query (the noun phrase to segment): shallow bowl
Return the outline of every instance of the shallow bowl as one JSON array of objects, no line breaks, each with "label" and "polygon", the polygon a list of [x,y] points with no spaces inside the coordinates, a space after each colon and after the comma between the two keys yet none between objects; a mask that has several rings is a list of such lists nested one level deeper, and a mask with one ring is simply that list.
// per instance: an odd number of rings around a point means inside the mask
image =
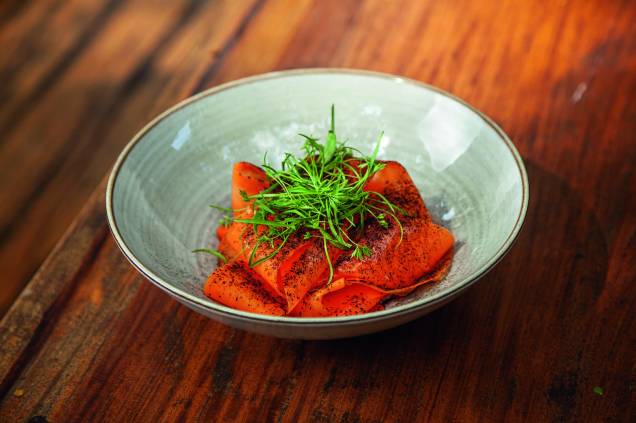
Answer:
[{"label": "shallow bowl", "polygon": [[[231,82],[205,91],[178,104],[153,120],[132,139],[116,162],[109,181],[106,200],[109,225],[117,243],[126,257],[146,278],[175,299],[203,315],[239,329],[285,338],[322,339],[349,337],[380,331],[405,323],[432,311],[456,297],[489,271],[507,252],[522,227],[528,201],[528,182],[523,162],[509,138],[492,120],[464,102],[441,90],[406,78],[363,71],[324,69],[314,69],[272,73]],[[232,164],[238,161],[261,163],[265,152],[272,161],[286,152],[300,153],[301,140],[298,132],[321,136],[327,132],[330,104],[335,104],[338,135],[363,152],[369,152],[383,130],[379,158],[399,161],[407,168],[436,220],[451,229],[457,240],[452,268],[442,282],[423,286],[407,297],[390,301],[384,310],[356,316],[323,318],[300,318],[268,316],[235,310],[213,301],[202,295],[203,282],[216,265],[215,257],[190,252],[195,248],[216,246],[215,230],[221,215],[208,204],[229,204]]]}]

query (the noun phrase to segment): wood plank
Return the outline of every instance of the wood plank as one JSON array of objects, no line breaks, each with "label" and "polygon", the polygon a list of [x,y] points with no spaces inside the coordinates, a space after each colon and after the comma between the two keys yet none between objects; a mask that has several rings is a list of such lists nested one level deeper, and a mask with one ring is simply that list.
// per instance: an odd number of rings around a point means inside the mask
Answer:
[{"label": "wood plank", "polygon": [[[110,142],[99,145],[102,153],[131,127],[138,116],[169,101],[170,93],[154,102],[141,86],[151,92],[164,85],[176,96],[235,77],[295,66],[351,66],[398,72],[438,85],[464,97],[496,118],[513,138],[526,158],[531,185],[531,204],[523,233],[507,257],[480,283],[461,298],[429,316],[399,328],[373,336],[333,342],[284,341],[236,331],[210,321],[177,304],[140,277],[123,259],[105,230],[100,190],[66,238],[0,325],[0,420],[19,421],[41,415],[52,421],[80,420],[331,421],[632,421],[636,418],[633,353],[636,342],[636,293],[632,288],[636,275],[636,106],[632,100],[636,89],[636,13],[633,2],[562,2],[552,5],[536,2],[338,2],[289,3],[267,0],[254,11],[229,48],[219,47],[224,60],[198,66],[199,52],[188,53],[192,34],[173,43],[175,54],[155,55],[151,72],[141,72],[128,99],[116,104],[117,125],[111,128],[94,121],[86,138],[105,133]],[[168,84],[153,71],[157,68],[197,73],[198,79],[175,75]],[[603,396],[593,393],[595,385],[605,388]],[[71,176],[56,183],[61,188],[70,182]],[[81,153],[72,160],[79,167]]]},{"label": "wood plank", "polygon": [[[192,93],[192,88],[202,76],[219,58],[214,54],[231,40],[239,23],[246,19],[258,3],[225,1],[208,4],[199,2],[180,9],[174,2],[174,9],[164,8],[159,13],[152,4],[127,2],[96,38],[94,45],[64,73],[51,91],[45,94],[8,135],[0,149],[1,175],[8,178],[2,185],[0,198],[5,204],[0,211],[0,268],[10,282],[7,289],[0,291],[0,310],[7,306],[45,257],[134,132],[155,114]],[[145,19],[152,19],[155,32],[150,34],[140,23]],[[129,43],[137,43],[137,51],[129,49]],[[160,25],[159,15],[165,19],[165,25]],[[63,109],[59,107],[61,100],[67,104]]]},{"label": "wood plank", "polygon": [[[586,305],[595,299],[593,292],[573,303],[580,310],[567,311],[558,303],[569,299],[564,285],[552,290],[553,304],[539,308],[546,298],[543,287],[552,268],[568,268],[578,255],[595,256],[599,244],[573,246],[565,255],[548,257],[533,243],[551,241],[558,249],[569,247],[562,233],[535,241],[526,230],[517,246],[485,283],[474,288],[471,293],[430,316],[396,330],[364,338],[325,343],[276,340],[231,330],[190,312],[141,279],[122,258],[109,236],[104,239],[103,195],[99,196],[77,227],[89,229],[81,251],[92,251],[85,246],[96,245],[100,248],[64,302],[47,313],[51,319],[36,343],[47,346],[28,350],[30,362],[8,391],[0,411],[15,410],[4,417],[18,420],[29,415],[14,414],[25,409],[54,421],[72,416],[76,419],[132,419],[144,416],[148,421],[184,417],[240,419],[258,415],[275,418],[324,420],[358,418],[362,421],[390,421],[395,414],[405,419],[498,419],[504,416],[544,420],[555,415],[569,416],[573,420],[590,413],[620,417],[618,404],[631,398],[627,379],[611,370],[630,367],[629,343],[620,342],[621,334],[633,333],[634,323],[627,306],[636,300],[628,285],[614,287],[602,310]],[[578,196],[548,173],[531,167],[536,198],[561,199],[575,212],[584,212],[583,220],[594,219]],[[553,207],[547,202],[528,216],[529,229],[546,222],[566,226],[571,215]],[[599,276],[597,260],[557,279],[579,284]],[[602,384],[614,396],[603,403],[590,389],[577,389],[578,379]],[[536,350],[535,345],[549,345],[556,337],[566,341],[529,358],[524,352]],[[589,339],[603,341],[587,347],[588,328],[596,322],[599,310],[605,315]],[[45,268],[35,287],[47,285],[54,269]],[[634,244],[636,227],[627,227],[625,241]],[[573,408],[576,392],[585,400],[576,415]],[[528,276],[526,268],[542,265],[543,272]],[[628,269],[620,281],[632,280],[636,275]],[[466,392],[468,380],[483,380]],[[578,368],[560,375],[573,362]],[[15,389],[23,389],[26,395],[14,397]],[[148,384],[150,379],[162,380],[162,384]],[[63,256],[54,265],[69,263]],[[628,248],[628,262],[636,259]],[[335,404],[348,404],[348,408],[333,408]],[[101,228],[85,222],[100,222]],[[94,402],[103,396],[112,400]],[[29,310],[20,304],[15,310]],[[549,309],[557,316],[545,316]],[[69,245],[60,251],[75,250]],[[544,369],[546,361],[554,369]],[[163,410],[155,405],[168,404]]]},{"label": "wood plank", "polygon": [[323,2],[316,2],[312,0],[278,0],[274,1],[268,1],[262,6],[262,11],[255,16],[249,26],[249,30],[244,33],[237,41],[236,45],[227,55],[226,60],[221,62],[215,72],[204,75],[194,90],[201,90],[236,79],[266,72],[283,69],[278,63],[280,57],[287,47],[291,39],[309,15],[316,13],[319,8],[323,7]]},{"label": "wood plank", "polygon": [[[38,12],[38,14],[28,13],[22,19],[14,18],[6,25],[0,27],[0,45],[6,46],[6,53],[0,56],[0,77],[3,81],[0,91],[3,107],[0,111],[0,132],[4,133],[55,84],[57,80],[92,41],[112,15],[119,3],[115,2],[81,1],[58,2],[48,5],[43,2],[37,7],[28,8],[28,12]],[[34,14],[37,18],[29,19]]]},{"label": "wood plank", "polygon": [[[5,392],[8,388],[7,383],[11,383],[18,374],[30,351],[38,348],[37,341],[46,337],[46,333],[40,329],[47,321],[53,323],[50,319],[44,319],[53,315],[52,310],[56,304],[62,308],[66,298],[75,286],[73,282],[79,278],[86,267],[83,263],[90,263],[109,234],[102,215],[96,212],[104,203],[103,196],[95,195],[86,205],[66,234],[57,244],[52,253],[14,304],[11,310],[2,320],[0,335],[0,392]],[[103,192],[105,185],[105,180],[101,187]]]}]

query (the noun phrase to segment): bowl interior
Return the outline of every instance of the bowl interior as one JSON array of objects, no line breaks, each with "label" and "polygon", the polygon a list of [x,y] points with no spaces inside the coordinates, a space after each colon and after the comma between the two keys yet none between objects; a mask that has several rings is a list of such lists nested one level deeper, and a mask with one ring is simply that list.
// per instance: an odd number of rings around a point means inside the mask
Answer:
[{"label": "bowl interior", "polygon": [[215,232],[221,213],[207,206],[213,204],[229,206],[231,170],[234,161],[250,161],[260,165],[266,152],[270,161],[277,165],[284,152],[298,153],[303,140],[296,134],[303,133],[324,137],[327,130],[330,104],[336,104],[336,128],[338,135],[365,153],[370,153],[379,134],[383,131],[379,158],[399,161],[406,167],[420,190],[427,205],[437,221],[451,229],[457,240],[456,253],[451,271],[441,283],[425,286],[409,296],[389,304],[389,308],[415,301],[424,302],[459,288],[481,274],[504,252],[520,225],[525,205],[523,169],[516,153],[496,127],[463,103],[429,87],[396,77],[340,72],[292,72],[244,81],[203,94],[163,115],[141,132],[123,156],[115,170],[112,188],[112,217],[116,232],[127,251],[152,279],[187,297],[215,308],[215,303],[202,294],[202,283],[217,263],[214,257],[190,252],[196,248],[216,246]]}]

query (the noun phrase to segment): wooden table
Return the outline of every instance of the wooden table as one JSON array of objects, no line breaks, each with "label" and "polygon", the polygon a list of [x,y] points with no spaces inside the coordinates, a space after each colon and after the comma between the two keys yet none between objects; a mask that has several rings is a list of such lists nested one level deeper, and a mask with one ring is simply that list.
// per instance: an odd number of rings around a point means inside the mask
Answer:
[{"label": "wooden table", "polygon": [[76,211],[136,128],[166,107],[194,93],[224,81],[275,69],[320,66],[356,67],[396,73],[437,85],[463,98],[493,117],[511,136],[526,161],[531,185],[530,205],[525,227],[508,256],[470,292],[437,312],[403,327],[368,337],[330,342],[306,342],[274,339],[236,331],[201,317],[167,297],[136,273],[118,251],[105,225],[103,182],[0,324],[0,421],[314,421],[318,422],[509,421],[636,421],[636,3],[630,0],[532,1],[276,1],[37,1],[10,0],[0,3],[0,68],[4,74],[0,118],[0,176],[3,272],[31,262],[28,248],[64,222],[66,209]]}]

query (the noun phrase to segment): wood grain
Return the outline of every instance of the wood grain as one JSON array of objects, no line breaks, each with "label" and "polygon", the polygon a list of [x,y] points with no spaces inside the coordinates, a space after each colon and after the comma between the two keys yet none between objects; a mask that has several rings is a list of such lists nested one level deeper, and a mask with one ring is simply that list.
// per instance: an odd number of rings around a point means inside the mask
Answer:
[{"label": "wood grain", "polygon": [[[208,69],[221,58],[217,54],[236,38],[237,27],[250,16],[258,2],[163,2],[131,1],[97,7],[89,32],[74,42],[82,45],[65,50],[59,64],[52,69],[37,69],[46,81],[32,86],[21,80],[29,71],[16,72],[11,84],[0,86],[0,98],[6,97],[8,104],[16,106],[0,109],[0,129],[4,118],[10,123],[0,142],[0,269],[8,283],[0,292],[0,310],[6,308],[63,233],[130,137],[148,120],[175,102],[188,96]],[[29,35],[36,30],[28,25]],[[8,36],[6,44],[13,45]],[[57,39],[57,33],[48,34]]]},{"label": "wood grain", "polygon": [[[24,421],[38,415],[51,421],[390,421],[635,421],[636,413],[634,352],[636,348],[636,111],[636,5],[629,1],[526,1],[261,1],[249,2],[155,2],[9,3],[0,7],[0,40],[19,40],[47,54],[38,62],[22,51],[14,58],[0,58],[0,74],[10,79],[0,92],[8,107],[0,109],[0,201],[0,270],[10,278],[26,279],[95,186],[130,135],[160,110],[198,90],[235,78],[271,70],[308,66],[349,66],[397,73],[432,83],[457,94],[492,116],[512,137],[527,162],[531,188],[531,202],[526,224],[514,248],[493,272],[461,298],[425,318],[381,334],[331,343],[279,340],[236,331],[210,321],[177,304],[141,278],[123,259],[106,229],[102,185],[0,324],[0,421]],[[59,32],[81,6],[83,16],[60,42],[40,47],[46,36],[33,34],[36,27]]]}]

